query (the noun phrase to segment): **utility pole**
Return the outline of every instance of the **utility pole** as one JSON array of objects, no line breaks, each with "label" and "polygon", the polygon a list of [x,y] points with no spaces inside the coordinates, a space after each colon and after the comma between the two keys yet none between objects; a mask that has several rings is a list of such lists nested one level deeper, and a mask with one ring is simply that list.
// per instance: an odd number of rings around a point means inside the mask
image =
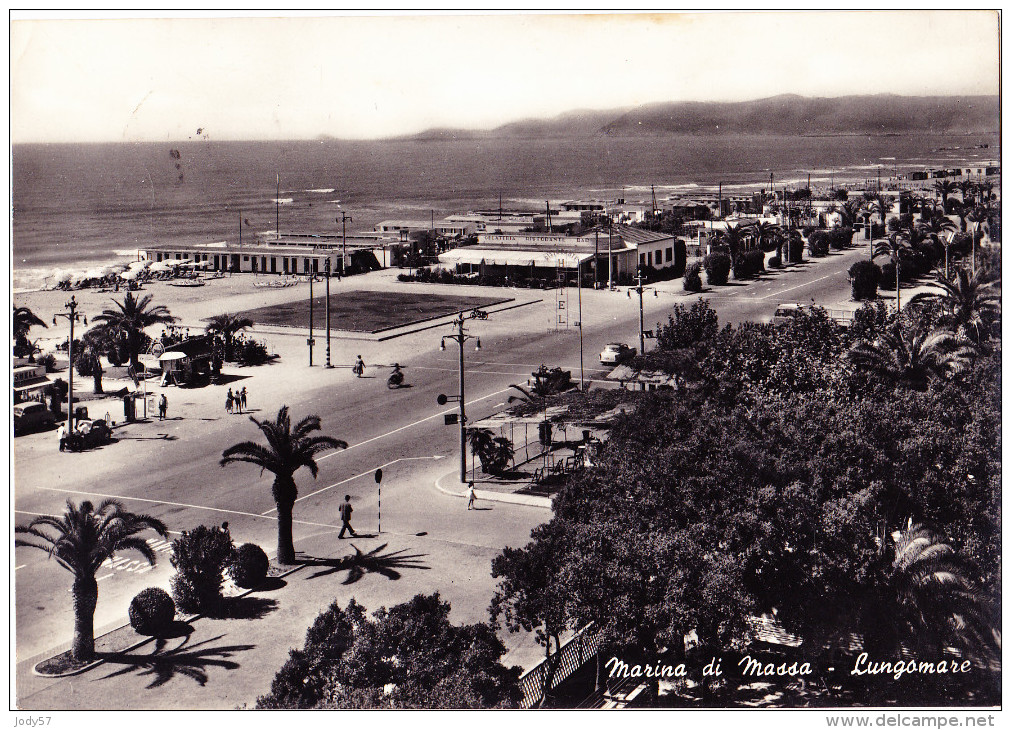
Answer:
[{"label": "utility pole", "polygon": [[331,331],[330,308],[330,286],[331,264],[330,256],[328,253],[325,266],[326,288],[325,314],[326,332],[326,362],[325,367],[329,369],[333,367],[331,363]]},{"label": "utility pole", "polygon": [[53,322],[56,326],[58,317],[66,318],[69,322],[70,328],[68,343],[68,357],[71,363],[68,373],[68,404],[67,433],[68,439],[74,432],[74,402],[73,398],[74,390],[74,381],[73,376],[74,372],[73,357],[74,325],[79,319],[83,319],[83,324],[87,326],[87,315],[78,315],[80,304],[76,302],[76,297],[72,296],[70,301],[64,305],[68,312],[54,314]]},{"label": "utility pole", "polygon": [[[645,354],[644,344],[645,336],[643,302],[643,292],[650,287],[643,288],[642,284],[646,277],[645,277],[640,266],[634,279],[637,285],[634,289],[638,294],[639,300],[639,332],[640,354]],[[656,298],[658,295],[655,289],[652,289]],[[631,289],[627,294],[630,299],[632,290]]]},{"label": "utility pole", "polygon": [[313,283],[317,270],[315,256],[312,260],[312,265],[310,273],[309,320],[309,335],[307,339],[307,343],[309,350],[309,366],[313,367],[313,348],[314,344],[313,331],[314,322]]},{"label": "utility pole", "polygon": [[613,231],[611,218],[609,216],[608,251],[608,290],[613,292],[613,286],[612,241],[612,233]]},{"label": "utility pole", "polygon": [[346,251],[346,221],[353,221],[353,218],[347,215],[346,211],[341,211],[341,219],[337,220],[342,223],[342,256],[341,275],[345,275],[345,265],[347,256]]},{"label": "utility pole", "polygon": [[275,239],[279,240],[280,236],[279,223],[279,205],[280,201],[279,194],[279,174],[276,174],[276,194],[275,198],[276,220],[275,229],[276,227],[275,235]]},{"label": "utility pole", "polygon": [[583,351],[583,334],[582,321],[581,298],[581,261],[577,260],[577,287],[578,309],[578,322],[580,346],[580,391],[585,393],[584,376]]},{"label": "utility pole", "polygon": [[437,399],[439,406],[451,401],[457,401],[459,405],[459,412],[458,416],[460,431],[460,483],[467,482],[466,467],[466,448],[467,444],[465,402],[465,375],[464,344],[467,340],[476,339],[475,351],[481,350],[480,338],[468,334],[465,329],[465,322],[469,319],[488,319],[488,313],[476,308],[466,316],[461,310],[453,324],[457,329],[456,333],[443,336],[440,343],[440,350],[445,351],[447,339],[457,342],[459,346],[459,395],[451,396],[440,394]]}]

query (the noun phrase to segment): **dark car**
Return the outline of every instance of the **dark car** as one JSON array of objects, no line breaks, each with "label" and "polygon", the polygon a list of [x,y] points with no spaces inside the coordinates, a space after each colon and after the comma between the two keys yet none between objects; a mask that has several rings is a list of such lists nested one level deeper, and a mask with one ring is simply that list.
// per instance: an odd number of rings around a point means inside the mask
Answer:
[{"label": "dark car", "polygon": [[102,419],[93,420],[77,420],[74,432],[68,436],[68,446],[73,450],[80,450],[89,449],[109,443],[112,437],[112,431],[108,424]]},{"label": "dark car", "polygon": [[13,426],[15,435],[26,433],[31,431],[48,429],[56,422],[57,418],[43,403],[34,401],[13,405]]}]

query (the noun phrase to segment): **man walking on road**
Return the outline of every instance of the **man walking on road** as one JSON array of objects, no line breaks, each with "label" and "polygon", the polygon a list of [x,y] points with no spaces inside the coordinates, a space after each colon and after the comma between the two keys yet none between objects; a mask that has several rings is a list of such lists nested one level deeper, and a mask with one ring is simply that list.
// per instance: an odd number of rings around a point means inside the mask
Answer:
[{"label": "man walking on road", "polygon": [[65,424],[61,423],[57,431],[57,435],[59,442],[59,449],[62,453],[66,448],[67,433]]},{"label": "man walking on road", "polygon": [[357,536],[357,534],[350,525],[350,520],[353,509],[350,503],[350,495],[346,495],[344,503],[340,505],[339,511],[341,516],[342,523],[342,527],[338,537],[343,540],[345,531],[350,531],[352,536]]},{"label": "man walking on road", "polygon": [[159,420],[164,420],[167,416],[167,398],[165,394],[162,394],[160,397],[158,406],[159,410]]},{"label": "man walking on road", "polygon": [[467,510],[475,509],[474,507],[476,496],[474,488],[474,482],[469,482],[467,494],[468,498]]}]

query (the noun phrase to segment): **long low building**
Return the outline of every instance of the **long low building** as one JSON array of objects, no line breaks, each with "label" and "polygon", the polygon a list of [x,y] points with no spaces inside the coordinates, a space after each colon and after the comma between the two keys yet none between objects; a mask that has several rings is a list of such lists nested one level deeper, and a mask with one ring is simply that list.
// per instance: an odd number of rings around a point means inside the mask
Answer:
[{"label": "long low building", "polygon": [[156,262],[191,262],[202,268],[214,271],[235,273],[298,274],[320,273],[325,272],[328,260],[331,272],[338,272],[370,263],[369,268],[390,266],[393,251],[401,245],[399,241],[381,238],[349,236],[345,239],[338,235],[304,234],[283,234],[272,241],[261,237],[250,244],[227,242],[200,244],[151,244],[141,249],[146,259]]},{"label": "long low building", "polygon": [[639,265],[661,268],[675,265],[677,244],[673,236],[625,226],[615,226],[610,230],[601,228],[579,236],[527,232],[479,234],[477,245],[461,247],[439,255],[440,264],[453,267],[461,273],[556,280],[560,272],[567,278],[575,276],[577,270],[599,282],[618,281],[635,274]]}]

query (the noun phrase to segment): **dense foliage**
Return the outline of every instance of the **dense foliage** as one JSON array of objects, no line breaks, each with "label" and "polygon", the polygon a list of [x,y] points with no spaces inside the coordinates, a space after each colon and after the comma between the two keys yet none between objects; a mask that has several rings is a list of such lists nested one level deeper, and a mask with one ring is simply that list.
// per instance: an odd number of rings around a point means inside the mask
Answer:
[{"label": "dense foliage", "polygon": [[707,254],[703,261],[703,267],[706,271],[707,281],[710,285],[725,285],[728,280],[731,268],[731,259],[729,255],[721,252]]},{"label": "dense foliage", "polygon": [[881,268],[873,262],[868,260],[859,260],[852,265],[848,271],[852,284],[852,299],[857,300],[874,300],[877,296],[877,289],[882,276]]},{"label": "dense foliage", "polygon": [[261,584],[266,578],[269,567],[269,560],[264,550],[254,543],[245,543],[238,546],[231,557],[228,566],[228,572],[234,583],[241,588],[252,588]]},{"label": "dense foliage", "polygon": [[128,614],[131,626],[139,633],[143,634],[156,635],[170,627],[174,620],[175,614],[175,605],[169,594],[160,588],[151,587],[143,590],[132,599],[129,607]]},{"label": "dense foliage", "polygon": [[518,687],[519,667],[506,668],[499,662],[506,649],[489,624],[452,625],[449,620],[450,605],[438,595],[417,595],[407,602],[373,612],[371,619],[353,598],[343,610],[336,601],[308,629],[304,648],[291,650],[289,659],[274,678],[269,693],[257,700],[257,708],[360,708],[498,708],[515,706],[520,698]]},{"label": "dense foliage", "polygon": [[190,531],[184,531],[181,537],[173,541],[170,562],[177,572],[171,579],[171,586],[176,605],[182,611],[188,613],[213,613],[219,606],[222,599],[223,572],[232,558],[234,546],[226,523],[219,527],[199,526]]},{"label": "dense foliage", "polygon": [[[492,566],[500,582],[491,612],[513,630],[535,630],[550,662],[559,635],[593,621],[607,651],[650,657],[666,653],[686,661],[738,650],[756,640],[753,617],[770,615],[803,642],[793,657],[838,670],[818,677],[833,691],[854,690],[842,670],[855,645],[879,659],[893,659],[908,651],[935,662],[952,646],[970,659],[977,674],[968,681],[870,682],[856,685],[858,701],[975,703],[999,701],[999,682],[987,669],[999,654],[999,629],[993,607],[999,605],[1001,561],[1001,459],[1000,344],[990,323],[999,314],[992,298],[982,293],[975,301],[979,342],[953,330],[958,299],[947,289],[933,301],[915,303],[898,316],[879,302],[862,307],[849,330],[839,327],[822,309],[804,310],[791,323],[720,328],[706,302],[676,310],[667,325],[658,326],[657,347],[635,363],[678,375],[679,390],[644,393],[637,408],[618,421],[596,466],[570,476],[554,500],[552,522],[535,529],[526,548],[505,550]],[[730,702],[704,681],[700,689],[704,704]]]}]

